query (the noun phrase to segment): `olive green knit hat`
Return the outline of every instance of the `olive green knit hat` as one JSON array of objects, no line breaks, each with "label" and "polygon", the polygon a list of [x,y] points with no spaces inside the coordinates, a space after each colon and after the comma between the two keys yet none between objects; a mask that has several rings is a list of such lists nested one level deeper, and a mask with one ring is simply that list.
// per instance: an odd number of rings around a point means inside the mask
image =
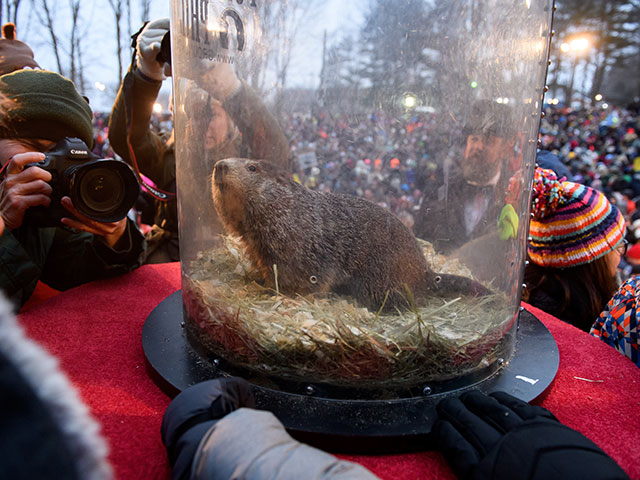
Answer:
[{"label": "olive green knit hat", "polygon": [[0,76],[0,93],[6,97],[4,104],[4,124],[0,130],[0,138],[28,138],[58,141],[65,137],[76,137],[82,139],[91,149],[93,145],[92,112],[86,99],[80,95],[71,81],[55,72],[43,70],[21,70]]}]

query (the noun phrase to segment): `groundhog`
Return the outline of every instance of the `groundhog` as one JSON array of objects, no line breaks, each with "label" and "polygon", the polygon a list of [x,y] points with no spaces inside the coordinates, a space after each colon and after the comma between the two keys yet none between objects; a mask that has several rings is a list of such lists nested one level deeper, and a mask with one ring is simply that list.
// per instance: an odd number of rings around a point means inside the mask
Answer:
[{"label": "groundhog", "polygon": [[274,265],[277,265],[277,285],[282,293],[302,295],[331,292],[352,297],[360,304],[374,311],[411,308],[427,295],[463,294],[468,295],[487,294],[489,290],[473,280],[453,275],[437,274],[431,271],[413,234],[398,218],[383,208],[365,199],[341,194],[312,191],[293,181],[288,172],[269,162],[237,158],[231,158],[216,162],[211,180],[214,204],[226,232],[241,237],[250,260],[262,274],[268,286],[274,287],[276,283]]}]

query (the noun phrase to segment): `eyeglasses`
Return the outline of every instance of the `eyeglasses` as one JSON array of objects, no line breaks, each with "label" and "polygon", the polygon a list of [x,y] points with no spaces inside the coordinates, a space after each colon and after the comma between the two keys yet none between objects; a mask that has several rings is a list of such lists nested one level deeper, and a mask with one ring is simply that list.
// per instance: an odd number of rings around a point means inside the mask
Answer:
[{"label": "eyeglasses", "polygon": [[628,247],[629,242],[628,241],[627,239],[623,239],[622,244],[618,245],[616,248],[617,252],[622,256],[624,256],[626,254]]}]

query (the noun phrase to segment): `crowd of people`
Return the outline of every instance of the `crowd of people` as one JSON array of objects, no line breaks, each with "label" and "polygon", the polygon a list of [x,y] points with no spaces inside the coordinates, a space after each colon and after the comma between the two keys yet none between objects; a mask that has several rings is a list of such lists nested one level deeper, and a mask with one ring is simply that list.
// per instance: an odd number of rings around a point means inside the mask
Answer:
[{"label": "crowd of people", "polygon": [[373,112],[358,120],[349,115],[332,116],[328,114],[306,115],[291,115],[286,118],[284,127],[297,163],[297,177],[307,188],[359,196],[383,206],[400,218],[408,227],[413,228],[415,212],[419,210],[426,181],[422,176],[428,174],[429,169],[436,170],[437,144],[437,119],[434,115],[416,114],[406,114],[404,118],[399,119],[384,112]]},{"label": "crowd of people", "polygon": [[[402,118],[375,111],[356,121],[348,115],[310,114],[290,114],[282,120],[285,135],[289,140],[294,159],[294,177],[308,188],[322,191],[343,193],[363,197],[388,209],[411,227],[420,208],[424,191],[431,187],[430,181],[438,167],[438,160],[446,150],[441,141],[441,128],[436,114],[408,112]],[[634,106],[602,108],[596,107],[577,110],[547,105],[540,129],[540,149],[554,153],[566,169],[558,172],[567,179],[602,191],[613,204],[620,208],[627,221],[632,246],[640,237],[640,222],[634,224],[640,217],[640,171],[640,139],[640,115]],[[95,112],[93,122],[95,144],[93,152],[103,157],[113,157],[115,153],[108,140],[109,112]],[[159,135],[167,135],[173,129],[170,114],[152,112],[150,116],[151,129]],[[631,270],[626,256],[620,270],[624,280],[629,277]],[[629,260],[640,262],[640,255]]]},{"label": "crowd of people", "polygon": [[[39,280],[63,290],[96,279],[127,273],[145,262],[178,260],[178,221],[175,202],[153,201],[152,233],[164,240],[149,252],[152,237],[143,235],[133,215],[114,221],[97,220],[81,213],[68,196],[56,199],[50,184],[53,175],[39,164],[64,137],[79,137],[98,157],[117,155],[128,162],[137,156],[142,172],[169,194],[176,191],[174,144],[167,119],[154,117],[151,106],[171,67],[157,60],[161,39],[170,27],[167,19],[146,24],[134,38],[136,53],[111,113],[95,114],[73,84],[61,75],[39,69],[32,54],[9,27],[0,43],[8,70],[0,78],[0,93],[6,101],[0,123],[0,161],[3,175],[0,190],[0,287],[16,306],[26,302]],[[576,305],[575,282],[564,274],[579,265],[597,265],[604,276],[613,278],[622,257],[636,248],[640,200],[640,143],[637,105],[629,108],[549,109],[540,129],[542,148],[553,152],[572,178],[564,178],[551,170],[536,170],[534,198],[541,199],[534,217],[528,257],[539,267],[536,289],[554,272],[560,289],[528,291],[533,304],[545,292],[545,302],[563,306],[554,314],[599,336],[640,365],[628,321],[619,336],[620,304],[635,312],[638,299],[633,276],[618,291],[614,282],[578,324],[566,314],[566,305]],[[437,113],[406,113],[402,118],[374,111],[356,120],[321,113],[289,115],[279,124],[248,85],[227,64],[208,71],[211,89],[203,92],[196,107],[212,116],[203,148],[204,171],[220,158],[241,156],[278,162],[309,188],[361,196],[392,211],[411,229],[424,220],[423,202],[428,192],[438,189],[447,148]],[[242,478],[299,477],[312,471],[320,478],[374,478],[369,471],[293,441],[273,415],[255,411],[250,386],[238,378],[206,382],[187,389],[172,402],[164,417],[162,436],[176,478],[226,478],[242,471]],[[440,403],[434,433],[455,473],[476,478],[506,478],[525,462],[529,470],[562,477],[598,474],[603,478],[627,478],[623,471],[591,441],[557,421],[550,412],[507,395],[473,392]],[[56,412],[57,402],[80,405],[78,398],[54,399],[34,387],[46,373],[25,368],[25,357],[13,350],[12,342],[34,350],[13,319],[10,306],[0,303],[0,324],[16,333],[9,342],[0,341],[4,414],[11,418],[11,435],[4,435],[2,460],[17,479],[59,474],[67,478],[108,478],[104,447],[86,413],[73,414],[92,430],[80,440],[61,425],[70,418]],[[502,193],[502,159],[486,169],[495,153],[511,143],[513,133],[504,126],[494,131],[485,115],[496,113],[485,105],[476,114],[484,116],[480,128],[467,132],[461,176],[481,201],[482,209],[462,203],[461,237],[479,227],[481,215],[495,216],[487,191]],[[54,201],[66,212],[53,227],[26,221],[29,209],[51,206]],[[565,224],[569,209],[578,235],[561,239],[551,233],[560,217]],[[634,257],[628,256],[621,270],[626,277],[635,273]],[[194,182],[208,182],[205,171],[192,172]],[[18,461],[33,450],[42,453],[32,462]],[[514,238],[515,230],[500,229],[500,238]],[[552,297],[568,285],[566,299]],[[494,435],[484,436],[488,424],[497,428]],[[508,207],[498,212],[512,222]],[[73,388],[62,381],[57,388],[68,391]],[[585,323],[599,310],[603,314]]]}]

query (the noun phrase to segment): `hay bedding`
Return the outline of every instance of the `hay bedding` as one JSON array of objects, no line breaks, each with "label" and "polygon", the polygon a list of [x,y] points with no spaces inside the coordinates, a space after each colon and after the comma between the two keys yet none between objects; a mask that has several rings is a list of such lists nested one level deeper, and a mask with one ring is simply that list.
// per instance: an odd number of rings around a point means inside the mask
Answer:
[{"label": "hay bedding", "polygon": [[[349,299],[332,295],[328,297],[298,296],[293,298],[262,286],[258,275],[245,257],[242,247],[235,237],[224,236],[224,244],[220,248],[200,252],[185,272],[183,279],[183,294],[188,315],[187,326],[190,336],[199,348],[258,373],[290,379],[359,387],[394,386],[406,387],[429,381],[449,379],[493,363],[499,355],[497,344],[504,334],[508,321],[514,315],[505,296],[499,294],[477,298],[432,298],[423,306],[393,313],[373,312],[355,305]],[[426,258],[434,271],[472,277],[470,272],[456,261],[436,254],[429,243],[421,241]]]}]

